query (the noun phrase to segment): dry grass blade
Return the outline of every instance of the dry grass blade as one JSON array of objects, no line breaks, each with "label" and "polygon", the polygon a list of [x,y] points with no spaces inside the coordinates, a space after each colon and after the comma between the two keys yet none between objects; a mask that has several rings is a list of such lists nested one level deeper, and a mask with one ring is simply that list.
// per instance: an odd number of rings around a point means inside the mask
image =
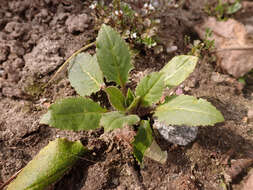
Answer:
[{"label": "dry grass blade", "polygon": [[0,190],[3,190],[5,186],[6,186],[14,180],[21,171],[23,169],[21,169],[13,175],[5,182],[0,186]]}]

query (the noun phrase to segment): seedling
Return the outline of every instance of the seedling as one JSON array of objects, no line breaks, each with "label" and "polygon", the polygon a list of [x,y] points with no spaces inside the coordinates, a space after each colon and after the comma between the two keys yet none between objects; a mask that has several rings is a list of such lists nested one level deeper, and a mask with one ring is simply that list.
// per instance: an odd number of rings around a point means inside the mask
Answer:
[{"label": "seedling", "polygon": [[218,20],[222,21],[223,20],[227,20],[228,18],[228,17],[237,12],[242,8],[242,6],[240,2],[240,0],[237,0],[232,3],[223,2],[222,0],[218,0],[218,3],[212,11],[212,9],[207,7],[206,11],[211,15],[212,15],[216,16]]},{"label": "seedling", "polygon": [[186,36],[185,39],[185,43],[190,45],[189,46],[191,47],[191,51],[189,53],[190,55],[201,56],[205,53],[210,52],[214,49],[215,45],[215,42],[213,38],[211,41],[212,34],[212,30],[210,28],[206,28],[205,35],[205,37],[203,41],[198,40],[194,40],[193,44],[190,43],[190,37]]},{"label": "seedling", "polygon": [[[68,71],[68,76],[71,84],[80,96],[63,99],[51,105],[47,113],[42,118],[40,122],[61,129],[72,130],[76,131],[83,130],[92,130],[103,127],[106,132],[127,126],[134,127],[137,129],[136,135],[132,143],[134,156],[139,163],[142,163],[143,156],[149,154],[151,149],[157,151],[159,148],[154,140],[151,122],[154,118],[166,125],[186,125],[190,127],[213,125],[218,122],[224,121],[222,114],[213,106],[205,100],[186,95],[172,96],[163,98],[163,91],[167,88],[172,88],[177,86],[185,80],[194,69],[197,63],[198,57],[186,55],[177,56],[167,63],[161,71],[157,72],[153,72],[142,78],[134,91],[127,87],[127,83],[129,78],[129,73],[133,68],[131,56],[130,52],[126,43],[117,32],[113,30],[110,26],[102,25],[96,41],[96,54],[92,55],[85,53],[78,54],[70,63]],[[98,103],[87,97],[101,90],[105,91],[112,107],[108,108],[104,108]],[[110,85],[106,86],[109,82],[115,86]],[[165,98],[165,101],[160,100]]]}]

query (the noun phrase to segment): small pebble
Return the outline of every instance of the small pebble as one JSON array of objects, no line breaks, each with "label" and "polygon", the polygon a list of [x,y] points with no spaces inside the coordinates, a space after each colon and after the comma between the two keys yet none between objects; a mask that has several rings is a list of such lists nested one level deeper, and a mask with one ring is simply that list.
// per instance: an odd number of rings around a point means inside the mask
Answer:
[{"label": "small pebble", "polygon": [[159,54],[163,52],[163,46],[159,45],[155,47],[154,48],[154,53],[158,55]]},{"label": "small pebble", "polygon": [[175,52],[178,48],[177,46],[169,46],[171,47],[167,47],[166,51],[167,53],[171,53]]}]

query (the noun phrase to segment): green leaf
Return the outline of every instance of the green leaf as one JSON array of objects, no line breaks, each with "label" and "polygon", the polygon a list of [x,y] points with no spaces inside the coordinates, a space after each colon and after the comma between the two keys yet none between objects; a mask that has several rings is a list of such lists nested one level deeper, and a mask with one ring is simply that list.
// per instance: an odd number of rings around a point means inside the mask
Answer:
[{"label": "green leaf", "polygon": [[140,121],[140,118],[136,115],[126,115],[122,113],[116,111],[112,111],[114,112],[104,113],[100,121],[100,125],[104,127],[105,131],[108,131],[113,130],[117,128],[121,128],[125,126],[126,125],[130,126],[136,124]]},{"label": "green leaf", "polygon": [[127,109],[126,112],[131,112],[137,108],[140,102],[141,98],[142,97],[138,96],[134,98],[134,99]]},{"label": "green leaf", "polygon": [[197,63],[199,57],[187,55],[179,55],[181,56],[176,56],[170,61],[166,64],[160,72],[163,73],[164,77],[165,85],[169,87],[173,87],[177,86],[187,78],[193,71]]},{"label": "green leaf", "polygon": [[99,127],[99,123],[101,116],[102,113],[106,112],[106,110],[100,107],[100,105],[87,98],[79,97],[77,98],[69,98],[61,100],[51,105],[48,111],[42,118],[40,122],[40,123],[45,124],[61,129],[74,130],[74,131],[83,130],[95,129]]},{"label": "green leaf", "polygon": [[136,89],[136,96],[140,96],[141,98],[141,105],[144,106],[151,106],[154,102],[154,104],[158,102],[160,99],[162,95],[164,87],[164,82],[163,75],[162,73],[154,72],[146,76],[141,80]]},{"label": "green leaf", "polygon": [[36,155],[33,160],[28,163],[22,170],[14,181],[8,186],[7,190],[43,190],[48,188],[52,184],[56,182],[64,176],[66,172],[68,172],[75,163],[88,149],[84,148],[80,141],[72,142],[65,139],[60,139],[60,138],[51,142]]},{"label": "green leaf", "polygon": [[96,39],[97,51],[97,57],[99,65],[104,75],[108,81],[113,81],[115,82],[122,87],[124,87],[128,79],[128,76],[129,72],[133,67],[131,63],[131,58],[129,50],[127,45],[125,42],[117,32],[113,30],[110,26],[102,25],[102,26],[98,34],[97,41]]},{"label": "green leaf", "polygon": [[47,113],[42,116],[40,120],[40,124],[42,124],[49,125],[50,123],[51,117],[51,113],[50,109]]},{"label": "green leaf", "polygon": [[135,97],[135,96],[131,89],[129,87],[127,92],[126,99],[126,106],[130,106],[130,105],[133,101]]},{"label": "green leaf", "polygon": [[117,88],[112,86],[108,87],[105,90],[108,96],[110,102],[112,106],[116,109],[120,111],[124,111],[126,109],[125,104],[125,98],[121,91]]},{"label": "green leaf", "polygon": [[212,126],[216,123],[224,121],[224,119],[221,113],[210,103],[205,100],[201,99],[197,99],[194,97],[185,95],[181,95],[171,99],[171,100],[164,104],[157,107],[154,116],[157,117],[160,122],[163,122],[168,125],[178,125],[197,126],[201,126],[212,125]]},{"label": "green leaf", "polygon": [[241,3],[238,1],[232,4],[233,5],[228,6],[227,10],[227,14],[233,14],[240,10],[242,7]]},{"label": "green leaf", "polygon": [[161,149],[155,140],[153,140],[152,144],[150,146],[145,152],[144,156],[156,161],[162,164],[166,164],[165,163],[167,160],[167,151],[162,151]]},{"label": "green leaf", "polygon": [[81,53],[71,60],[71,63],[68,72],[68,76],[71,84],[80,96],[88,96],[92,93],[99,91],[102,85],[103,86],[104,85],[103,80],[103,75],[99,67],[96,56],[92,56],[87,53]]},{"label": "green leaf", "polygon": [[145,151],[149,148],[153,141],[152,130],[148,121],[142,120],[139,127],[138,126],[138,131],[135,137],[133,143],[132,141],[133,149],[133,153],[136,159],[141,165]]}]

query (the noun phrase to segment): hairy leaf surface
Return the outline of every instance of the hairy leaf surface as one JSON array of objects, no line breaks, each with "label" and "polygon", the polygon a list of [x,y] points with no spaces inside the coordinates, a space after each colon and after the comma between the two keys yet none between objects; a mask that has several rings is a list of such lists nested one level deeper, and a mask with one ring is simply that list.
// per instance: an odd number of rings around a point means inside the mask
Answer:
[{"label": "hairy leaf surface", "polygon": [[178,85],[186,79],[193,71],[197,63],[199,57],[187,55],[179,55],[181,56],[176,56],[170,61],[166,64],[160,72],[163,73],[164,77],[165,85],[169,87],[174,87]]},{"label": "hairy leaf surface", "polygon": [[101,117],[100,125],[104,127],[105,131],[109,131],[117,128],[121,128],[125,126],[126,125],[130,126],[136,124],[140,121],[140,118],[136,115],[126,115],[122,113],[116,111],[112,111],[114,112],[111,112],[103,114],[102,119]]},{"label": "hairy leaf surface", "polygon": [[146,76],[141,80],[136,89],[136,96],[140,96],[141,98],[141,105],[144,106],[149,106],[153,104],[158,102],[162,95],[164,87],[164,82],[163,75],[162,73],[154,72]]},{"label": "hairy leaf surface", "polygon": [[117,88],[113,86],[109,86],[111,87],[107,87],[105,90],[108,96],[110,102],[112,106],[116,109],[120,111],[124,111],[126,109],[125,102],[125,98],[121,91]]},{"label": "hairy leaf surface", "polygon": [[88,150],[82,146],[81,141],[71,142],[65,139],[60,139],[60,138],[51,142],[36,155],[22,170],[14,181],[8,186],[7,190],[43,190],[48,188],[52,184],[56,182],[63,177],[66,172],[69,171],[74,164],[78,159],[81,156]]},{"label": "hairy leaf surface", "polygon": [[99,65],[104,75],[108,81],[113,81],[115,82],[122,87],[124,86],[128,79],[128,76],[129,72],[133,67],[131,63],[131,58],[130,53],[128,47],[126,43],[117,32],[113,30],[110,26],[102,25],[102,26],[98,34],[97,41],[96,39],[97,51],[97,57]]},{"label": "hairy leaf surface", "polygon": [[213,125],[216,123],[224,121],[224,119],[221,113],[212,105],[207,101],[200,98],[201,99],[197,99],[194,97],[185,95],[181,95],[172,98],[166,103],[157,107],[156,111],[154,116],[157,117],[160,122],[163,122],[168,125],[179,125],[196,126],[200,126]]},{"label": "hairy leaf surface", "polygon": [[71,84],[75,89],[79,95],[84,96],[88,96],[92,93],[99,91],[102,85],[103,86],[104,84],[103,79],[103,75],[99,67],[96,56],[92,56],[87,53],[81,53],[71,60],[70,66],[68,72],[68,76]]},{"label": "hairy leaf surface", "polygon": [[138,126],[138,131],[135,137],[133,143],[132,141],[133,148],[133,152],[136,159],[139,163],[140,164],[141,164],[144,156],[145,151],[150,147],[153,141],[152,130],[148,121],[142,120],[139,127]]},{"label": "hairy leaf surface", "polygon": [[106,110],[100,107],[100,105],[87,98],[79,97],[77,98],[70,98],[64,99],[55,103],[51,105],[48,111],[42,118],[41,123],[51,125],[49,126],[55,127],[60,129],[75,130],[73,131],[95,129],[99,127],[99,123],[101,116],[102,113],[106,112]]}]

